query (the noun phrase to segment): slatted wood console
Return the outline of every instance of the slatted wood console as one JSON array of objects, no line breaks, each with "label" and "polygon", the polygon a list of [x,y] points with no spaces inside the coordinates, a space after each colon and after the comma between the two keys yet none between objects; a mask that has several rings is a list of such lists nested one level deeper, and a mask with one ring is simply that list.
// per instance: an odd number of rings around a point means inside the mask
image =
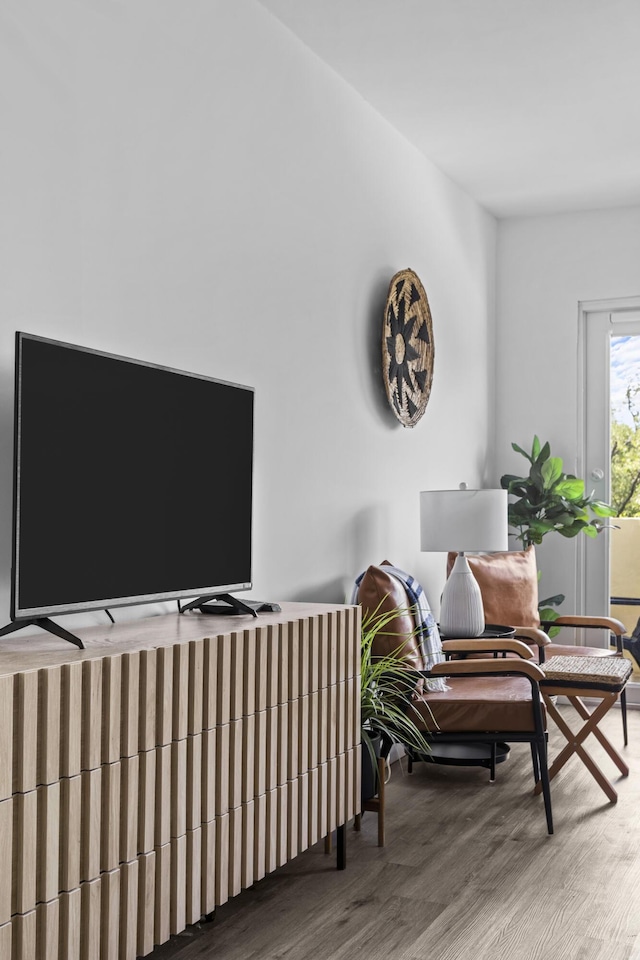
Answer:
[{"label": "slatted wood console", "polygon": [[360,746],[359,699],[359,608],[289,603],[277,614],[238,618],[167,615],[125,624],[78,631],[87,647],[82,651],[49,636],[3,638],[0,648],[0,957],[18,960],[124,960],[145,954],[328,834],[359,812]]}]

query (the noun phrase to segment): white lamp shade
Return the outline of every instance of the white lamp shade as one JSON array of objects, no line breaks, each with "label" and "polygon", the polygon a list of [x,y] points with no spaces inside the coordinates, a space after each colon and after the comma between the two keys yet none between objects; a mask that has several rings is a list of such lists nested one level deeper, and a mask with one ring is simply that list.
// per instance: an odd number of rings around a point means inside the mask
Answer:
[{"label": "white lamp shade", "polygon": [[433,552],[491,552],[508,550],[507,491],[498,489],[473,490],[460,489],[427,491],[420,492],[420,516],[421,550]]}]

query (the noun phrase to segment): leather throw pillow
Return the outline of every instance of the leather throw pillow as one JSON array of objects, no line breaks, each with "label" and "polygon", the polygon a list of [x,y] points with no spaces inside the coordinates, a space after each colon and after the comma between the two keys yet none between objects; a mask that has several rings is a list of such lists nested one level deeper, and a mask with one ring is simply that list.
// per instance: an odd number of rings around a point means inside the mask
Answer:
[{"label": "leather throw pillow", "polygon": [[[529,627],[540,627],[540,620],[538,610],[538,577],[535,551],[532,546],[523,551],[515,551],[477,555],[465,554],[471,569],[481,591],[486,622],[490,624]],[[457,554],[448,553],[447,577],[450,573]]]}]

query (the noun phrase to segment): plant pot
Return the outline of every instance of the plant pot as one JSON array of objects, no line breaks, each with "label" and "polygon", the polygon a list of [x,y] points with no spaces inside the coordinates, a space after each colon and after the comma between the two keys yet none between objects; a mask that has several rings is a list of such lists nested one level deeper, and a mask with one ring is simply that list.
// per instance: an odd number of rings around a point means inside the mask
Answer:
[{"label": "plant pot", "polygon": [[361,798],[362,804],[376,795],[379,789],[377,764],[374,763],[365,741],[367,735],[372,744],[376,758],[381,755],[382,739],[380,735],[370,734],[363,731],[361,753]]}]

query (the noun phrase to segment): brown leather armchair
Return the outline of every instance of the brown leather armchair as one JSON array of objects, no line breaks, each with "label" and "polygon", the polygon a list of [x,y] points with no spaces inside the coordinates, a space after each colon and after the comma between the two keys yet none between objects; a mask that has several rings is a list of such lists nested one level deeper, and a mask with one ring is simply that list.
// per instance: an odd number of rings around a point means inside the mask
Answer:
[{"label": "brown leather armchair", "polygon": [[[515,626],[516,636],[532,646],[538,662],[542,664],[553,656],[586,657],[623,657],[623,636],[626,628],[619,620],[606,616],[561,616],[553,622],[541,623],[538,611],[538,577],[535,550],[531,547],[526,550],[473,556],[467,554],[467,559],[480,588],[487,623]],[[606,645],[599,646],[557,642],[547,635],[551,627],[559,627],[564,635],[569,630],[587,630],[606,634]],[[620,698],[624,743],[628,744],[626,693],[623,689]],[[448,572],[452,567],[456,554],[450,553],[448,559]],[[613,637],[614,647],[608,642]]]},{"label": "brown leather armchair", "polygon": [[[495,781],[496,748],[500,743],[529,742],[531,749],[535,784],[540,783],[544,798],[548,832],[553,834],[553,827],[547,761],[546,716],[540,693],[539,683],[545,675],[534,661],[532,650],[525,644],[515,639],[495,639],[488,641],[474,641],[472,647],[468,640],[448,640],[443,642],[443,652],[456,658],[436,665],[424,673],[424,677],[446,676],[448,689],[443,692],[424,691],[416,705],[423,716],[425,727],[434,746],[441,743],[482,743],[491,745],[490,779]],[[416,758],[409,753],[409,770]]]},{"label": "brown leather armchair", "polygon": [[[498,743],[525,742],[530,743],[535,783],[541,782],[548,832],[553,834],[553,825],[547,763],[546,713],[540,696],[539,682],[545,676],[535,662],[533,652],[527,644],[511,639],[484,641],[447,640],[442,646],[445,653],[457,659],[426,665],[409,609],[411,605],[402,585],[381,566],[369,566],[359,586],[358,601],[366,612],[384,608],[402,611],[380,639],[380,655],[388,654],[390,650],[401,650],[408,669],[415,671],[417,681],[412,700],[412,720],[419,714],[427,738],[434,744],[466,742],[492,744],[491,778],[495,778],[495,748]],[[446,677],[446,690],[430,690],[430,681]],[[428,761],[428,756],[410,756],[410,764],[419,759]],[[489,652],[508,656],[485,658]]]}]

